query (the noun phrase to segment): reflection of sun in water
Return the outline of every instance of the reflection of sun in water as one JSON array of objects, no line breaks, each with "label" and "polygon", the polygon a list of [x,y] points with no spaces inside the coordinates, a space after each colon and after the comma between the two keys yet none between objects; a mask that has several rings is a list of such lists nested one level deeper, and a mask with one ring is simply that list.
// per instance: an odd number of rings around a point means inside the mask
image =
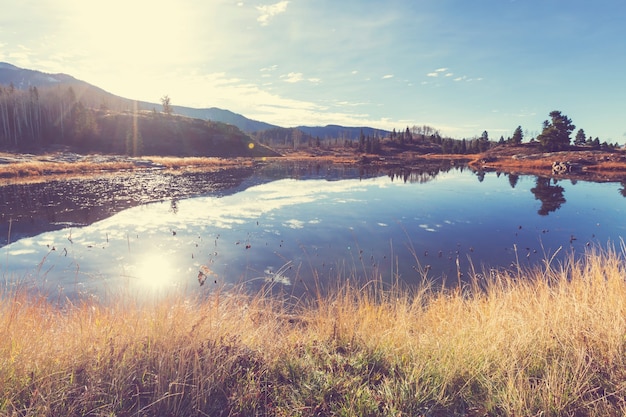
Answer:
[{"label": "reflection of sun in water", "polygon": [[147,255],[141,258],[137,264],[136,263],[133,276],[137,278],[137,283],[141,288],[149,290],[162,290],[173,286],[176,270],[170,261],[166,257],[161,254],[155,255]]}]

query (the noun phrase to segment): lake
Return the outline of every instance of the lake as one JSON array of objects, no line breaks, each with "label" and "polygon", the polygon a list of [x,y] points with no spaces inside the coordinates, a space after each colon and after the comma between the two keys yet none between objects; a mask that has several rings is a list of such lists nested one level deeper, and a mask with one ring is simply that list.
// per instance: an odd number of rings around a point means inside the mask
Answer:
[{"label": "lake", "polygon": [[587,248],[619,243],[626,232],[624,186],[620,183],[597,183],[491,173],[475,173],[470,170],[449,166],[389,172],[330,165],[269,164],[210,173],[174,173],[151,171],[33,184],[5,184],[0,187],[0,275],[6,284],[44,292],[53,299],[110,298],[122,293],[152,296],[180,291],[199,294],[236,286],[254,292],[262,289],[295,297],[314,295],[348,279],[362,283],[373,280],[417,285],[425,279],[450,285],[491,270],[525,268],[553,259],[556,263],[572,253],[581,257]]}]

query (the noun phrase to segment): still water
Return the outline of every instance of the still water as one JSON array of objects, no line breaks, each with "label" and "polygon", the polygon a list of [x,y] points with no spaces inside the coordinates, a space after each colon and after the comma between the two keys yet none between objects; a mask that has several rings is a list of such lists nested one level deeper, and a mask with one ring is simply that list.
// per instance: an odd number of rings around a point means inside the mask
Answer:
[{"label": "still water", "polygon": [[51,297],[67,298],[95,297],[102,299],[121,293],[152,295],[183,291],[195,294],[238,285],[253,292],[265,288],[300,297],[333,286],[339,279],[399,281],[413,286],[425,279],[456,283],[460,275],[465,280],[475,271],[533,266],[554,257],[555,262],[572,253],[583,254],[587,247],[618,243],[626,233],[624,187],[619,183],[599,183],[488,173],[452,168],[396,174],[360,171],[354,168],[323,166],[308,167],[272,165],[213,173],[176,175],[158,172],[30,185],[5,185],[0,188],[1,227],[0,276],[6,285],[18,285],[45,291]]}]

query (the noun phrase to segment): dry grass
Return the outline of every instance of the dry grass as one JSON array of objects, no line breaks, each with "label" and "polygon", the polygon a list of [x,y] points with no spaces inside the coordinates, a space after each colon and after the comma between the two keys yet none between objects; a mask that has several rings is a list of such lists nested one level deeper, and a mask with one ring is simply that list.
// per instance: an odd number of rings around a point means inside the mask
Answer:
[{"label": "dry grass", "polygon": [[187,157],[183,158],[179,157],[170,157],[153,156],[142,158],[163,166],[169,169],[209,168],[231,166],[250,166],[254,164],[254,159],[246,158],[228,158],[206,157]]},{"label": "dry grass", "polygon": [[234,167],[253,166],[254,159],[231,158],[187,157],[189,158],[152,156],[138,159],[129,159],[123,156],[118,160],[102,161],[92,160],[88,157],[81,161],[71,162],[55,161],[53,156],[34,157],[27,161],[23,161],[0,164],[0,178],[8,178],[13,182],[38,182],[63,178],[75,178],[88,176],[98,173],[114,173],[147,169],[146,160],[155,166],[176,171],[187,171],[200,170],[204,171],[234,166]]},{"label": "dry grass", "polygon": [[39,161],[34,161],[13,163],[0,165],[0,177],[15,177],[38,176],[47,176],[67,174],[80,174],[103,171],[112,171],[129,170],[134,168],[133,164],[129,162],[105,162],[101,163],[89,162],[61,162]]},{"label": "dry grass", "polygon": [[623,252],[591,250],[583,260],[512,273],[498,273],[486,278],[477,276],[473,286],[460,290],[437,290],[427,287],[406,291],[397,287],[385,290],[377,283],[358,288],[346,283],[328,296],[294,304],[268,297],[218,291],[202,301],[175,296],[155,304],[143,304],[123,299],[113,305],[87,304],[55,306],[42,299],[34,299],[21,292],[5,293],[0,304],[0,416],[47,415],[51,416],[236,415],[324,416],[470,415],[617,416],[626,413],[626,268]]}]

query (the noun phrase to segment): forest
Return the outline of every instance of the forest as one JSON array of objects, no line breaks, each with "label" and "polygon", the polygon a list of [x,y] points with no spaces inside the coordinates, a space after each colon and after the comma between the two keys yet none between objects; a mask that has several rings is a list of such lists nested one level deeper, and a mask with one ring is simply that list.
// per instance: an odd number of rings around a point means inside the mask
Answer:
[{"label": "forest", "polygon": [[457,139],[442,136],[437,129],[426,125],[386,132],[364,133],[363,128],[357,139],[341,135],[321,138],[305,132],[299,128],[274,128],[248,134],[232,125],[173,114],[170,98],[166,96],[162,99],[163,109],[142,110],[137,102],[103,93],[101,89],[85,84],[63,83],[53,86],[18,89],[12,85],[0,87],[0,149],[23,152],[35,152],[66,146],[77,152],[97,152],[132,155],[215,156],[267,156],[276,154],[273,150],[337,149],[350,149],[354,152],[371,154],[400,153],[407,150],[423,153],[460,154],[475,154],[484,152],[497,145],[519,145],[524,141],[537,144],[545,151],[555,151],[567,149],[573,145],[587,149],[608,150],[619,147],[588,135],[580,128],[572,140],[575,126],[569,118],[557,110],[550,112],[550,118],[544,122],[541,134],[527,138],[520,125],[516,128],[512,136],[494,141],[486,130],[478,137]]},{"label": "forest", "polygon": [[63,146],[78,152],[97,152],[133,155],[216,156],[267,156],[275,153],[265,147],[256,145],[252,139],[234,126],[223,123],[190,118],[165,112],[141,110],[135,102],[124,99],[104,101],[102,94],[78,87],[78,93],[72,85],[63,85],[41,88],[31,87],[23,91],[11,86],[0,86],[0,149],[23,152],[35,152]]}]

